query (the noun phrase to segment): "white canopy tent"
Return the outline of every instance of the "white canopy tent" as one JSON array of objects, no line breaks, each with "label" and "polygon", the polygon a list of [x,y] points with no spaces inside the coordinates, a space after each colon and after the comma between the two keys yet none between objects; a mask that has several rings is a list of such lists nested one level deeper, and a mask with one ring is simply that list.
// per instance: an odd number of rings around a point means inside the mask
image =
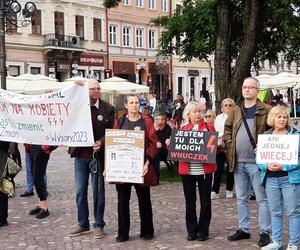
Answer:
[{"label": "white canopy tent", "polygon": [[7,90],[13,92],[23,94],[41,94],[50,92],[58,90],[71,85],[69,84],[71,83],[65,83],[57,82],[56,79],[53,79],[46,76],[40,75],[25,74],[15,77],[9,76],[5,79],[7,79]]},{"label": "white canopy tent", "polygon": [[258,76],[255,78],[258,79],[261,85],[261,89],[269,89],[267,88],[276,89],[280,89],[278,90],[286,89],[290,87],[294,87],[297,83],[300,83],[300,78],[298,75],[292,74],[285,72],[275,75],[271,76],[264,75]]}]

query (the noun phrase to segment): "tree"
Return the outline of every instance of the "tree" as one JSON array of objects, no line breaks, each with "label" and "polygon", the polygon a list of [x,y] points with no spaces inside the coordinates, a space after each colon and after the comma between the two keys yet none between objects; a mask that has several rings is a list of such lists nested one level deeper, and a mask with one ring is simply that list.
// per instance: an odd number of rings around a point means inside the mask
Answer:
[{"label": "tree", "polygon": [[[224,98],[230,97],[236,100],[241,100],[241,88],[243,80],[250,74],[252,64],[259,69],[259,62],[267,59],[272,63],[276,63],[279,51],[285,54],[288,61],[298,61],[300,57],[300,0],[268,0],[270,1],[259,0],[184,0],[182,6],[178,7],[171,16],[164,16],[157,18],[152,21],[153,25],[158,26],[163,26],[164,30],[161,36],[159,46],[160,54],[164,55],[168,55],[176,53],[180,55],[180,61],[189,61],[193,58],[198,58],[199,60],[208,59],[209,55],[214,53],[215,57],[214,63],[215,73],[215,85],[216,105],[218,106]],[[234,60],[236,65],[231,65]]]}]

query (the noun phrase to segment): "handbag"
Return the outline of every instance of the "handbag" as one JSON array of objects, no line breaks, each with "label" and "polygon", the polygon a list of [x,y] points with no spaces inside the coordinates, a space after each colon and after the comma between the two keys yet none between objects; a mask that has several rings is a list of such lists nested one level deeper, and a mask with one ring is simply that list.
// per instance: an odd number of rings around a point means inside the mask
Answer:
[{"label": "handbag", "polygon": [[154,167],[153,168],[152,164],[149,164],[147,173],[146,174],[144,177],[144,182],[143,186],[157,186],[158,184],[157,180],[157,176],[155,172]]},{"label": "handbag", "polygon": [[10,177],[10,178],[14,178],[21,170],[20,164],[19,166],[16,162],[17,161],[14,161],[9,155],[6,162],[5,170],[6,168],[6,175]]},{"label": "handbag", "polygon": [[1,192],[5,194],[10,198],[13,198],[15,195],[15,186],[13,180],[14,179],[7,178],[3,178],[1,182],[0,189]]}]

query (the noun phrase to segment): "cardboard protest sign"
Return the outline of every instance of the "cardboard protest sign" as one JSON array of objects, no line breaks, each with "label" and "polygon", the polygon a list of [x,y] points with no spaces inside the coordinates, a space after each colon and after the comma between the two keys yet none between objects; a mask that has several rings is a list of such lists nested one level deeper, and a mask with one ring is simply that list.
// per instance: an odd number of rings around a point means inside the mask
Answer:
[{"label": "cardboard protest sign", "polygon": [[83,86],[74,85],[58,91],[40,95],[23,95],[10,92],[0,89],[0,140],[5,141],[11,141],[21,143],[48,145],[83,146],[93,146],[94,140],[92,127],[88,88],[87,83]]},{"label": "cardboard protest sign", "polygon": [[105,169],[106,171],[105,178],[107,182],[116,182],[139,183],[143,183],[144,181],[143,175],[144,159],[144,131],[132,130],[107,129],[105,135]]},{"label": "cardboard protest sign", "polygon": [[168,160],[175,160],[189,162],[211,163],[215,163],[217,147],[218,132],[203,131],[191,131],[173,130],[171,136],[170,144],[170,148],[168,154]]},{"label": "cardboard protest sign", "polygon": [[266,134],[258,135],[258,141],[257,148],[256,161],[258,164],[263,163],[272,163],[298,165],[299,135],[284,135]]}]

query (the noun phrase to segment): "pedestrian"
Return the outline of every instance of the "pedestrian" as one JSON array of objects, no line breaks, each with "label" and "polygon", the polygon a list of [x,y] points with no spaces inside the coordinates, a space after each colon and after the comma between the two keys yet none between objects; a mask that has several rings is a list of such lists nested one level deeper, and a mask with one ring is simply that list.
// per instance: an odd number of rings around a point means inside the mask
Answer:
[{"label": "pedestrian", "polygon": [[171,117],[177,129],[181,126],[182,120],[182,115],[185,105],[183,96],[179,93],[178,93],[175,100],[172,103],[170,107],[170,111]]},{"label": "pedestrian", "polygon": [[[129,205],[131,193],[131,188],[133,185],[137,193],[140,216],[140,238],[147,240],[152,240],[154,235],[153,218],[152,207],[150,195],[150,186],[132,183],[124,183],[120,184],[116,184],[116,187],[118,195],[118,234],[116,238],[117,242],[129,241],[130,217],[130,212]],[[139,98],[135,95],[127,95],[125,99],[125,108],[127,109],[127,113],[118,120],[118,124],[114,127],[120,129],[145,131],[145,164],[143,170],[143,175],[144,177],[153,163],[156,152],[156,146],[157,140],[152,118],[148,115],[139,112]]]},{"label": "pedestrian", "polygon": [[[88,200],[88,193],[89,176],[91,175],[92,182],[94,215],[95,223],[93,224],[94,228],[94,238],[99,239],[104,237],[104,228],[105,224],[104,220],[105,198],[104,180],[103,176],[104,164],[104,147],[105,129],[109,128],[113,128],[114,118],[114,108],[109,104],[101,100],[101,91],[98,81],[94,79],[88,80],[89,93],[91,108],[91,115],[94,139],[95,143],[94,147],[71,147],[69,150],[71,157],[75,157],[75,180],[76,198],[77,212],[78,226],[68,234],[72,237],[85,234],[90,232]],[[97,170],[89,166],[93,161],[93,155],[97,161]]]},{"label": "pedestrian", "polygon": [[[8,196],[4,193],[0,191],[0,227],[8,226],[8,220],[7,222],[8,214]],[[10,142],[0,141],[0,184],[1,184],[4,171],[5,171],[5,167],[8,155]]]},{"label": "pedestrian", "polygon": [[157,106],[157,102],[156,95],[154,94],[150,94],[149,97],[149,114],[153,116],[154,116]]},{"label": "pedestrian", "polygon": [[[33,196],[34,194],[34,190],[33,179],[31,169],[31,163],[30,159],[29,150],[30,145],[28,144],[24,144],[25,152],[25,156],[26,174],[26,190],[20,196],[20,197],[24,197]],[[44,178],[46,179],[44,180],[46,184],[46,191],[47,189],[47,173]],[[48,195],[48,190],[47,193]]]},{"label": "pedestrian", "polygon": [[38,145],[33,145],[33,144],[29,146],[29,154],[32,177],[33,177],[33,183],[39,198],[39,203],[34,209],[30,210],[29,215],[36,215],[36,218],[41,219],[45,218],[50,215],[47,205],[47,197],[48,195],[46,185],[45,178],[47,167],[48,162],[50,157],[50,153],[57,148],[56,146]]},{"label": "pedestrian", "polygon": [[[264,250],[277,250],[281,249],[283,245],[282,241],[283,217],[284,208],[286,208],[289,226],[289,242],[287,250],[297,250],[298,246],[300,231],[300,167],[299,163],[294,165],[288,164],[279,164],[275,162],[273,163],[258,164],[258,166],[261,171],[261,182],[265,187],[268,199],[271,214],[272,236],[272,243],[271,243],[261,249]],[[289,113],[287,108],[283,106],[275,106],[270,111],[267,119],[268,125],[273,127],[264,134],[285,135],[289,135],[294,134],[299,135],[300,133],[296,128],[290,126],[291,123]],[[300,154],[298,154],[298,163],[300,159]]]},{"label": "pedestrian", "polygon": [[[182,177],[183,188],[185,200],[186,212],[186,226],[188,235],[186,240],[192,241],[198,238],[199,241],[204,241],[209,239],[209,228],[212,214],[211,207],[211,197],[210,199],[212,180],[212,173],[215,172],[216,168],[215,164],[209,164],[197,162],[190,163],[186,162],[179,162],[178,172]],[[180,128],[182,130],[209,131],[215,131],[212,123],[206,123],[204,122],[202,109],[198,102],[189,102],[186,106],[183,112],[183,117],[188,123]],[[198,185],[200,200],[200,217],[197,221],[196,202],[196,189]]]},{"label": "pedestrian", "polygon": [[[216,130],[219,134],[218,135],[218,145],[221,149],[216,155],[217,170],[214,174],[213,184],[212,188],[211,199],[219,199],[219,192],[223,173],[224,173],[225,164],[227,160],[226,157],[224,139],[223,140],[224,134],[224,125],[229,113],[233,110],[235,104],[234,100],[230,98],[225,98],[221,103],[221,109],[222,113],[217,116],[214,122],[214,126]],[[233,172],[230,172],[227,165],[226,180],[226,198],[233,198],[233,194],[234,178]]]},{"label": "pedestrian", "polygon": [[251,182],[256,196],[256,200],[259,207],[258,218],[260,233],[258,244],[261,247],[268,245],[270,242],[270,213],[265,190],[260,184],[260,173],[256,165],[254,151],[256,145],[258,134],[264,133],[267,129],[267,120],[268,110],[264,104],[257,97],[259,90],[259,80],[249,77],[244,80],[242,87],[242,95],[244,99],[241,107],[236,106],[229,114],[224,126],[224,139],[227,151],[227,161],[230,173],[234,171],[234,178],[237,200],[237,209],[239,224],[238,230],[233,234],[228,237],[228,241],[236,241],[250,238],[250,210],[248,197],[249,193],[249,187]]}]

